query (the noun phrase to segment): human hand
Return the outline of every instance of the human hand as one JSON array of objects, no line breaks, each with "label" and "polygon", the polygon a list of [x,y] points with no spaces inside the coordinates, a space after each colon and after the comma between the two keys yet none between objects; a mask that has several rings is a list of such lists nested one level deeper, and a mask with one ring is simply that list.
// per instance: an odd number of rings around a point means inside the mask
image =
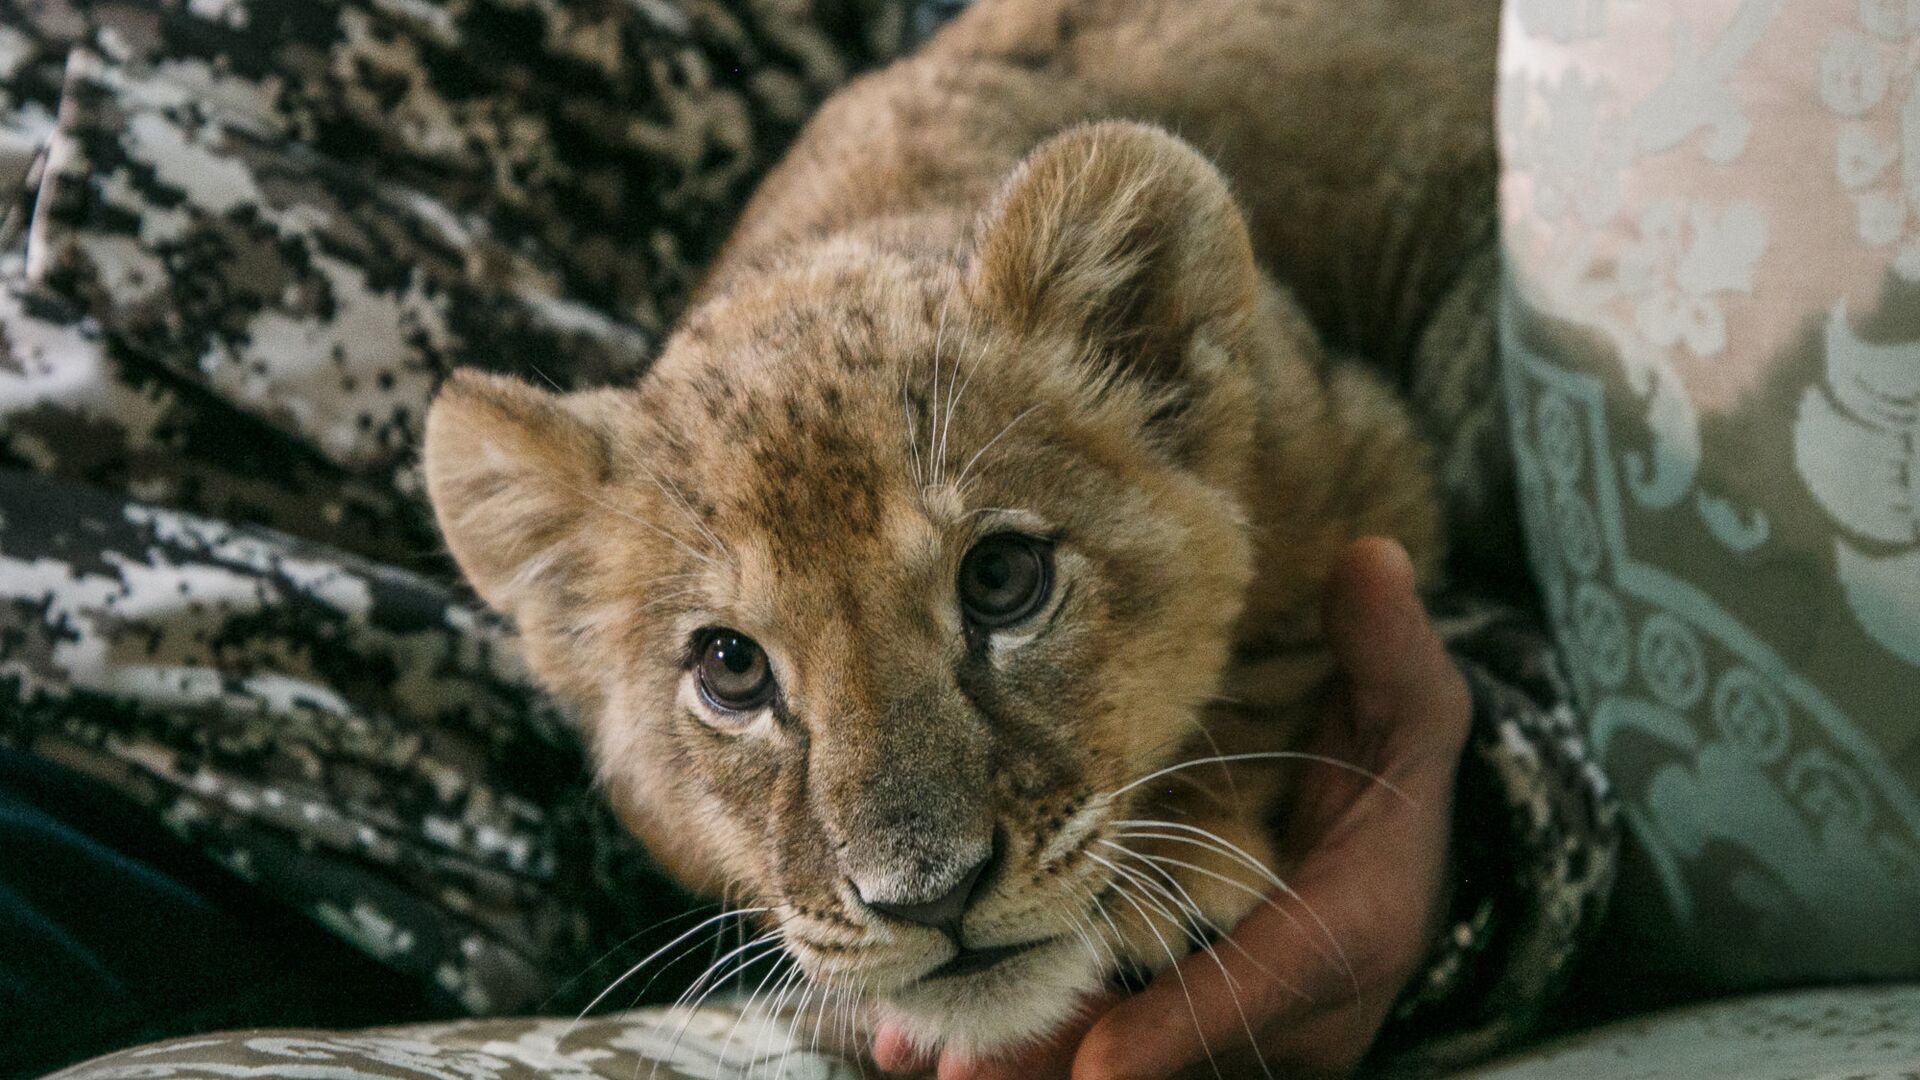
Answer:
[{"label": "human hand", "polygon": [[[1352,544],[1330,582],[1324,624],[1346,686],[1306,750],[1375,773],[1385,784],[1330,766],[1305,766],[1283,830],[1294,859],[1288,879],[1297,896],[1276,895],[1232,930],[1239,947],[1185,958],[1177,980],[1164,973],[1138,994],[1092,1002],[1085,1018],[1012,1057],[975,1062],[948,1055],[938,1061],[938,1080],[1140,1080],[1171,1076],[1193,1065],[1209,1076],[1208,1060],[1247,1063],[1234,1074],[1257,1074],[1256,1053],[1276,1075],[1341,1077],[1352,1071],[1371,1046],[1393,1003],[1424,958],[1449,902],[1449,848],[1455,775],[1468,733],[1471,707],[1466,682],[1450,661],[1415,592],[1413,570],[1401,547],[1371,537]],[[879,1065],[899,1072],[932,1067],[883,1031],[874,1051]],[[1326,948],[1328,933],[1344,953],[1344,964]]]}]

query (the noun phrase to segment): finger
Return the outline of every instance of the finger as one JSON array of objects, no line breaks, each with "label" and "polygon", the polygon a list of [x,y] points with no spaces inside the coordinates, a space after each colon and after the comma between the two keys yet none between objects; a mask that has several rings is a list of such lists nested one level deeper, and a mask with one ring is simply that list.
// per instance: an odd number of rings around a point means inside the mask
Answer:
[{"label": "finger", "polygon": [[1323,618],[1324,627],[1342,671],[1357,686],[1388,689],[1401,693],[1418,693],[1436,658],[1444,661],[1444,652],[1416,592],[1414,567],[1404,549],[1391,539],[1367,537],[1355,541],[1341,557],[1329,582]]},{"label": "finger", "polygon": [[1321,1077],[1344,1077],[1350,1075],[1372,1047],[1386,1001],[1351,1004],[1325,1013],[1303,1017],[1296,1023],[1269,1030],[1261,1046],[1262,1056],[1274,1074],[1292,1080],[1310,1080]]},{"label": "finger", "polygon": [[1063,1080],[1068,1076],[1079,1031],[1075,1032],[1075,1040],[1055,1041],[1008,1056],[986,1059],[942,1059],[937,1075],[939,1080]]},{"label": "finger", "polygon": [[1363,729],[1373,727],[1401,728],[1408,722],[1443,722],[1465,715],[1466,689],[1416,592],[1414,568],[1403,547],[1390,540],[1368,536],[1352,543],[1330,580],[1324,612],[1325,631],[1348,684],[1354,723]]},{"label": "finger", "polygon": [[1084,1003],[1073,1018],[1037,1043],[1021,1047],[1003,1056],[977,1060],[942,1060],[938,1080],[1053,1080],[1067,1077],[1077,1048],[1086,1032],[1119,996],[1111,993],[1103,993]]},{"label": "finger", "polygon": [[917,1047],[900,1026],[889,1021],[882,1021],[874,1032],[872,1056],[876,1065],[884,1072],[898,1074],[919,1073],[931,1070],[935,1063],[934,1053]]},{"label": "finger", "polygon": [[[1336,899],[1309,880],[1296,883],[1297,898],[1276,898],[1275,904],[1256,909],[1231,934],[1238,947],[1222,945],[1211,955],[1196,953],[1159,975],[1141,992],[1120,1002],[1096,1023],[1081,1044],[1073,1063],[1073,1080],[1124,1080],[1166,1076],[1234,1046],[1242,1046],[1274,1025],[1353,997],[1353,981],[1346,966],[1328,961],[1325,934],[1318,922],[1302,915],[1302,903],[1320,911],[1337,911]],[[1336,925],[1331,932],[1340,938],[1350,938]]]}]

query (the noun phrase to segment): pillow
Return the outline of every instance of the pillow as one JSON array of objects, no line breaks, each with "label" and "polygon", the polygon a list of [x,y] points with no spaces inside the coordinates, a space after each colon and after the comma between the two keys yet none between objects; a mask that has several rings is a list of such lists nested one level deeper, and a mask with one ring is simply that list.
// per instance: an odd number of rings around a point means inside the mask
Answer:
[{"label": "pillow", "polygon": [[1506,382],[1531,557],[1601,763],[1620,792],[1635,848],[1615,898],[1624,923],[1657,946],[1632,959],[1639,970],[1688,976],[1715,989],[1920,972],[1920,77],[1920,5],[1903,0],[1515,0],[1505,13],[1500,70],[1501,212],[1509,283],[1501,321]]},{"label": "pillow", "polygon": [[566,1018],[492,1019],[342,1032],[315,1030],[254,1030],[191,1036],[109,1054],[55,1074],[46,1080],[187,1080],[204,1077],[320,1077],[332,1080],[848,1080],[861,1080],[861,1068],[823,1048],[837,1039],[827,1024],[815,1031],[810,1020],[739,1011],[727,1004],[697,1008],[645,1009],[576,1021]]},{"label": "pillow", "polygon": [[1662,1080],[1681,1076],[1691,1080],[1805,1080],[1844,1077],[1854,1080],[1905,1080],[1920,1057],[1920,985],[1902,985],[1790,991],[1691,1005],[1563,1037],[1448,1076],[1447,1080]]}]

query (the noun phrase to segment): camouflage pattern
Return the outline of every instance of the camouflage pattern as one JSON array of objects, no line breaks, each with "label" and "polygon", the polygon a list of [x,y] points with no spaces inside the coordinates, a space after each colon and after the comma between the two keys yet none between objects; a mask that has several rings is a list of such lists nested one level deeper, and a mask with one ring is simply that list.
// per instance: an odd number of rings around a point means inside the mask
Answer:
[{"label": "camouflage pattern", "polygon": [[[607,813],[572,723],[525,678],[510,635],[459,583],[423,499],[414,450],[432,389],[455,366],[486,367],[575,388],[639,376],[755,180],[827,92],[963,5],[944,0],[0,0],[0,739],[102,779],[246,879],[474,1014],[578,1008],[617,971],[689,926],[658,921],[690,909]],[[1485,835],[1456,925],[1402,1011],[1401,1048],[1436,1029],[1503,1038],[1522,1028],[1590,928],[1611,877],[1614,828],[1603,782],[1586,767],[1557,683],[1526,674],[1551,662],[1540,639],[1474,615],[1458,631],[1480,705],[1463,827]],[[672,998],[686,983],[667,976],[651,998]]]},{"label": "camouflage pattern", "polygon": [[[685,905],[606,813],[569,721],[524,680],[507,633],[462,589],[436,535],[413,465],[420,422],[436,382],[457,365],[507,370],[572,387],[637,376],[753,182],[824,94],[895,46],[905,18],[883,0],[159,0],[0,0],[0,722],[0,738],[107,780],[220,862],[473,1013],[535,1008],[614,944]],[[665,939],[654,933],[619,951],[629,962]]]},{"label": "camouflage pattern", "polygon": [[450,368],[468,364],[579,386],[638,373],[752,184],[817,102],[900,33],[888,0],[683,0],[154,0],[138,3],[0,0],[0,190],[17,195],[2,215],[8,258],[0,461],[222,518],[256,521],[384,560],[417,559],[437,546],[410,462],[431,389]]},{"label": "camouflage pattern", "polygon": [[171,829],[245,878],[265,886],[375,956],[429,980],[472,1012],[525,1007],[553,989],[548,968],[593,948],[601,898],[669,896],[600,807],[565,722],[522,676],[504,632],[438,584],[264,529],[211,521],[19,472],[0,472],[0,598],[7,604],[0,695],[13,703],[0,737],[97,777],[152,808]]}]

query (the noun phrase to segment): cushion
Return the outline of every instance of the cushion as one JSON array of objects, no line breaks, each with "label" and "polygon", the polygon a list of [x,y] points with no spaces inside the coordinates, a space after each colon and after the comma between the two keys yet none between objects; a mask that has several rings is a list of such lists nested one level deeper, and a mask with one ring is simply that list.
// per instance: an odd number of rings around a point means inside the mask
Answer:
[{"label": "cushion", "polygon": [[862,1074],[853,1065],[806,1049],[816,1041],[812,1030],[765,1018],[746,1018],[725,1008],[643,1010],[578,1022],[566,1018],[482,1020],[388,1028],[346,1033],[308,1030],[255,1031],[184,1038],[111,1054],[55,1074],[61,1080],[185,1080],[189,1078],[294,1077],[346,1080],[728,1080],[856,1080]]},{"label": "cushion", "polygon": [[1853,1080],[1907,1080],[1920,1056],[1920,985],[1894,985],[1785,993],[1691,1006],[1622,1022],[1546,1044],[1452,1076],[1448,1080],[1661,1080],[1680,1076],[1692,1080],[1812,1080],[1817,1077]]},{"label": "cushion", "polygon": [[1659,947],[1633,951],[1637,968],[1724,988],[1920,973],[1920,480],[1920,215],[1920,83],[1915,78],[1920,9],[1901,0],[1515,0],[1506,10],[1500,66],[1501,216],[1510,287],[1502,318],[1506,381],[1532,560],[1604,769],[1620,790],[1634,845],[1616,897],[1622,923]]},{"label": "cushion", "polygon": [[[312,1031],[256,1031],[188,1038],[115,1053],[55,1074],[57,1080],[227,1080],[233,1077],[322,1077],[331,1080],[683,1080],[850,1080],[862,1074],[850,1062],[808,1049],[818,1040],[809,1028],[711,1007],[694,1010],[642,1010],[576,1023],[565,1018],[468,1021],[347,1033]],[[1920,984],[1787,993],[1699,1005],[1620,1023],[1548,1044],[1452,1076],[1451,1080],[1639,1080],[1681,1076],[1694,1080],[1797,1080],[1843,1076],[1853,1080],[1904,1080],[1920,1057]]]}]

